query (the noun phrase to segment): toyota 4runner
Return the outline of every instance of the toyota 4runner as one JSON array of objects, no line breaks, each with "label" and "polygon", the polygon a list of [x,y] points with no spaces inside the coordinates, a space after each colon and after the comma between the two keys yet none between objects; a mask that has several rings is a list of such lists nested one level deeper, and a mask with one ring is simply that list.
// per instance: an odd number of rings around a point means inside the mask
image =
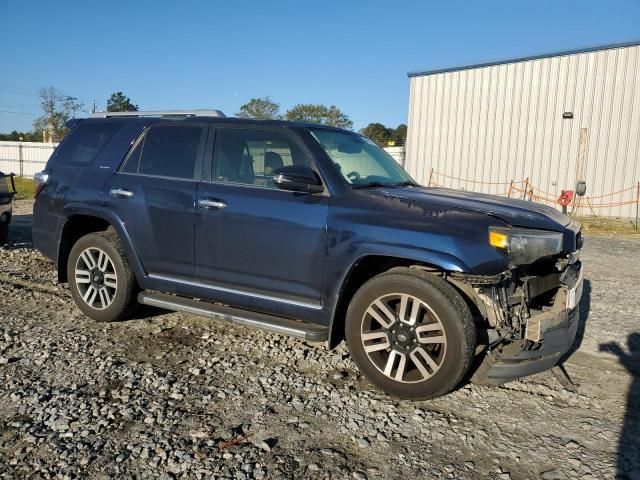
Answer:
[{"label": "toyota 4runner", "polygon": [[355,363],[370,381],[388,393],[415,400],[444,395],[467,377],[486,383],[498,384],[556,366],[572,346],[578,323],[578,304],[582,290],[580,225],[555,209],[526,201],[418,185],[390,156],[368,139],[354,132],[319,125],[228,118],[215,111],[103,113],[69,123],[70,132],[38,175],[33,232],[34,245],[57,265],[59,281],[67,282],[78,309],[97,321],[115,321],[128,317],[137,303],[217,318],[314,341],[327,341],[330,349],[345,339]]}]

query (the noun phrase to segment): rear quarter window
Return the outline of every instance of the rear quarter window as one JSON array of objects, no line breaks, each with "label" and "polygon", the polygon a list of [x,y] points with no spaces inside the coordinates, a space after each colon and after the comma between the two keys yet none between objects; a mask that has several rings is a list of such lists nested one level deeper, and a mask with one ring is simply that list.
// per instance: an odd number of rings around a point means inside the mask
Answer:
[{"label": "rear quarter window", "polygon": [[79,125],[72,129],[71,131],[61,144],[58,149],[53,160],[57,164],[82,166],[92,163],[98,155],[114,137],[122,127],[124,123],[118,122],[92,122]]}]

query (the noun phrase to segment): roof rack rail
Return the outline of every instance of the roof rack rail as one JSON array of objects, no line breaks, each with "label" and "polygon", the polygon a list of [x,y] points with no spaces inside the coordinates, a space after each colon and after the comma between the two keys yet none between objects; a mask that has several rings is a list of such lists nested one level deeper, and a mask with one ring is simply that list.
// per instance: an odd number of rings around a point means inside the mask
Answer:
[{"label": "roof rack rail", "polygon": [[191,116],[198,117],[221,117],[226,118],[226,116],[221,110],[196,109],[194,110],[177,110],[155,111],[138,111],[116,112],[96,112],[92,114],[92,118],[126,117],[143,117],[148,116],[152,117],[175,116],[183,116],[187,117]]}]

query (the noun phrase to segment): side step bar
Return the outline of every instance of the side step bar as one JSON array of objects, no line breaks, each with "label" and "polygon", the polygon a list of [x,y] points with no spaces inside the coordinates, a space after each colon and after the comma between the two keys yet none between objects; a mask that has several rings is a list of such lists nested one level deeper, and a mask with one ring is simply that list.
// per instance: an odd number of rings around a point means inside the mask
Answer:
[{"label": "side step bar", "polygon": [[312,342],[320,342],[328,340],[329,327],[261,313],[244,310],[232,307],[194,299],[161,293],[143,291],[137,295],[139,303],[164,309],[188,313],[196,315],[225,320],[241,325],[257,328],[303,339]]}]

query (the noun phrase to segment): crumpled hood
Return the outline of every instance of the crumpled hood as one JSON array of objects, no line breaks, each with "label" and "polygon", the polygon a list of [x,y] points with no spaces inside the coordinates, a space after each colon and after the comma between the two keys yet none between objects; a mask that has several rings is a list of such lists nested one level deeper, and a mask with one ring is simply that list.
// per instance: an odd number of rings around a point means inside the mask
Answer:
[{"label": "crumpled hood", "polygon": [[571,219],[554,208],[534,202],[509,198],[493,195],[442,188],[410,187],[388,189],[371,189],[366,192],[373,195],[419,203],[425,206],[431,205],[475,212],[494,216],[515,227],[543,229],[561,231],[570,223]]}]

